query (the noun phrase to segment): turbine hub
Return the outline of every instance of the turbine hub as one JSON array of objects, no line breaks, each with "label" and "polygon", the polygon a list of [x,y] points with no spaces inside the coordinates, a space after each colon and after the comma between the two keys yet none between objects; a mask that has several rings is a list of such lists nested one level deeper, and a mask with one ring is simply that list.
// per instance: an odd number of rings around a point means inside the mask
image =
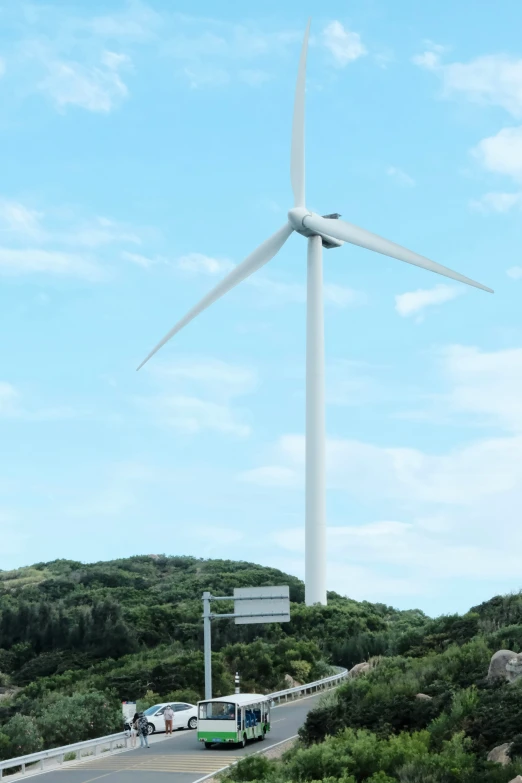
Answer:
[{"label": "turbine hub", "polygon": [[[306,217],[312,217],[314,213],[304,207],[294,207],[288,211],[288,220],[293,229],[298,233],[308,238],[314,236],[321,236],[322,244],[325,249],[331,249],[342,246],[343,242],[325,234],[311,229],[306,226]],[[331,219],[336,219],[340,216],[337,212],[331,215],[323,216]]]}]

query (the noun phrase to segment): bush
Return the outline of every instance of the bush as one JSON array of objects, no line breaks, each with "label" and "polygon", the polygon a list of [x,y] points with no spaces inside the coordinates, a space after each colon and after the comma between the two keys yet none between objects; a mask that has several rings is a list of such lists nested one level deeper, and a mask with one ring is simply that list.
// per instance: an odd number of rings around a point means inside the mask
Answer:
[{"label": "bush", "polygon": [[121,705],[114,698],[99,692],[79,693],[70,696],[51,695],[39,707],[38,722],[46,747],[54,747],[69,744],[87,739],[93,739],[117,732],[122,730],[122,722]]},{"label": "bush", "polygon": [[0,735],[0,752],[3,758],[13,758],[36,752],[42,749],[43,745],[43,741],[38,724],[34,717],[25,715],[18,714],[11,718],[2,728],[2,732]]}]

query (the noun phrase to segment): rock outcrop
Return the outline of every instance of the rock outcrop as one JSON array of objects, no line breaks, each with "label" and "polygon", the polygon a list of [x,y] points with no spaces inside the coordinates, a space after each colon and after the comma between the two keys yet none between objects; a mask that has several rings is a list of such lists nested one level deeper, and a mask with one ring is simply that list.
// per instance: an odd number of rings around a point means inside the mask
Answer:
[{"label": "rock outcrop", "polygon": [[508,765],[511,761],[508,754],[510,748],[512,743],[505,743],[501,745],[494,748],[488,753],[487,760],[493,762],[498,763],[504,766]]},{"label": "rock outcrop", "polygon": [[518,654],[508,650],[500,650],[493,655],[490,662],[488,673],[488,680],[501,679],[511,683],[517,680],[522,674],[522,654]]},{"label": "rock outcrop", "polygon": [[366,673],[371,670],[372,666],[369,662],[364,662],[357,664],[349,670],[348,675],[350,679],[358,677]]},{"label": "rock outcrop", "polygon": [[416,699],[426,701],[431,701],[432,699],[432,697],[426,694],[422,693],[418,693],[415,697]]}]

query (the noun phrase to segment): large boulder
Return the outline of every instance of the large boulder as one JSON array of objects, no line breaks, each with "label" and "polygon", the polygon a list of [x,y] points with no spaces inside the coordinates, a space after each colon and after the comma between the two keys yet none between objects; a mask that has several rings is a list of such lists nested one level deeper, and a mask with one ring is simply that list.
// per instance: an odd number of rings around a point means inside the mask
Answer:
[{"label": "large boulder", "polygon": [[425,701],[431,701],[432,699],[432,697],[426,694],[422,693],[417,693],[415,698],[418,700]]},{"label": "large boulder", "polygon": [[522,654],[518,654],[508,650],[500,650],[493,655],[490,662],[488,673],[488,680],[502,679],[510,683],[516,681],[522,674]]},{"label": "large boulder", "polygon": [[508,753],[512,743],[505,743],[494,748],[488,753],[487,760],[493,762],[498,763],[504,766],[508,765],[511,761]]},{"label": "large boulder", "polygon": [[349,678],[356,678],[366,673],[371,670],[372,666],[369,662],[364,662],[357,664],[349,670],[348,675]]}]

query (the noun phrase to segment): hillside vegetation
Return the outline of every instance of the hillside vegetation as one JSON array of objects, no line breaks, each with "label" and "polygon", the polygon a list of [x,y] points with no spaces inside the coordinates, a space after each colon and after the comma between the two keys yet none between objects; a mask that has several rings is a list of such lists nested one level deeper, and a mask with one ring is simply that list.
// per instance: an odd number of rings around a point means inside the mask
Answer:
[{"label": "hillside vegetation", "polygon": [[[303,683],[327,674],[332,663],[349,667],[373,654],[387,654],[396,649],[405,633],[420,632],[428,619],[419,611],[399,612],[382,604],[359,603],[330,592],[328,607],[305,608],[302,581],[276,570],[249,563],[153,555],[91,564],[62,560],[0,573],[0,757],[4,758],[121,730],[121,701],[137,699],[142,707],[161,699],[182,699],[193,702],[203,696],[204,676],[203,661],[202,592],[209,589],[214,595],[232,595],[234,587],[289,584],[291,600],[291,623],[236,626],[229,620],[213,622],[213,691],[216,695],[233,691],[233,672],[240,671],[243,690],[272,691],[285,687],[285,674]],[[214,611],[231,612],[233,603],[220,602],[213,605]]]},{"label": "hillside vegetation", "polygon": [[[522,594],[494,598],[463,615],[426,620],[423,626],[408,629],[388,647],[385,656],[374,661],[374,667],[365,675],[349,681],[325,699],[323,704],[309,713],[297,746],[280,762],[271,762],[259,757],[242,762],[228,777],[235,781],[262,781],[273,783],[306,783],[314,781],[353,783],[507,783],[522,773],[522,682],[488,681],[487,674],[492,654],[501,648],[520,653],[522,642]],[[509,752],[513,763],[503,766],[487,761],[487,752],[504,743],[512,743]]]}]

